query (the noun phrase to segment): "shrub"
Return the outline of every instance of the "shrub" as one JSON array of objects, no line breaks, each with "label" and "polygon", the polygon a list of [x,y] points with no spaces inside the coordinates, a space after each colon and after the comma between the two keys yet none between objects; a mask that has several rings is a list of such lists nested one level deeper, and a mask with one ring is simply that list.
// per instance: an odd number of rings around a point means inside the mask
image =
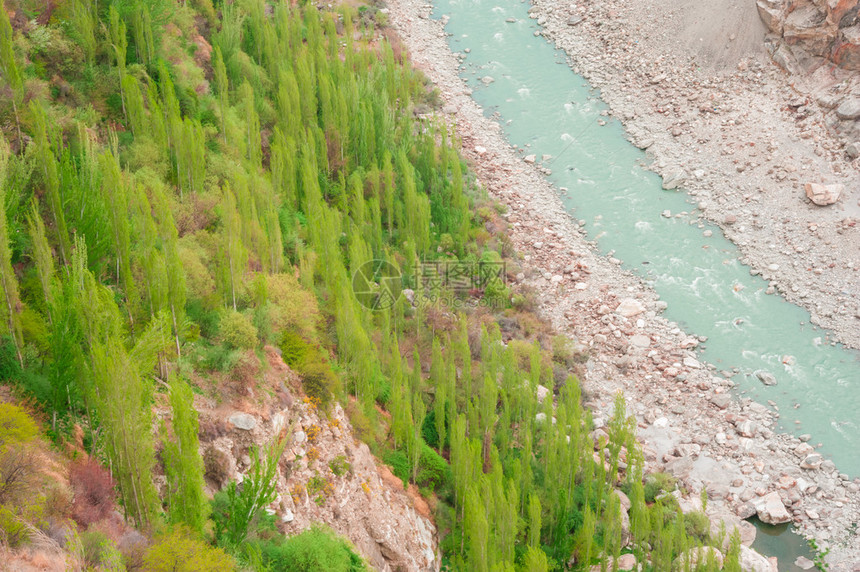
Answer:
[{"label": "shrub", "polygon": [[313,339],[316,331],[316,323],[319,318],[319,312],[316,299],[314,295],[300,286],[296,277],[292,274],[285,273],[268,276],[266,280],[266,290],[268,294],[268,304],[265,311],[273,332],[289,331],[307,339]]},{"label": "shrub", "polygon": [[416,482],[419,486],[426,487],[435,490],[441,486],[445,485],[449,480],[451,473],[450,467],[443,457],[425,443],[422,443]]},{"label": "shrub", "polygon": [[104,532],[93,528],[80,533],[80,539],[85,563],[89,567],[101,567],[103,570],[107,564],[109,569],[117,569],[109,566],[119,557],[117,548]]},{"label": "shrub", "polygon": [[383,461],[390,466],[394,475],[401,479],[401,480],[405,489],[408,485],[411,474],[411,465],[406,455],[401,451],[392,450],[383,455]]},{"label": "shrub", "polygon": [[7,403],[0,403],[0,451],[14,444],[21,444],[29,442],[35,439],[39,433],[37,425],[23,408]]},{"label": "shrub", "polygon": [[677,482],[674,477],[666,473],[654,473],[646,477],[644,488],[644,497],[647,503],[653,503],[658,496],[662,493],[674,490]]},{"label": "shrub", "polygon": [[298,368],[313,352],[312,346],[303,338],[297,333],[293,331],[287,331],[283,334],[280,347],[282,354],[282,358],[285,363],[292,368]]},{"label": "shrub", "polygon": [[176,528],[158,537],[146,553],[143,560],[143,572],[219,572],[237,569],[234,562],[222,549],[212,547],[194,537],[190,531],[182,528]]},{"label": "shrub", "polygon": [[685,530],[688,536],[693,537],[703,542],[707,542],[710,536],[710,520],[702,511],[694,511],[683,516]]},{"label": "shrub", "polygon": [[263,543],[259,545],[264,563],[274,572],[298,572],[315,571],[338,572],[362,572],[369,569],[346,540],[322,525],[314,525],[312,528],[287,539],[281,544],[271,543]]},{"label": "shrub", "polygon": [[69,480],[74,493],[74,499],[72,505],[72,518],[80,525],[85,527],[106,517],[114,508],[114,483],[109,473],[99,463],[92,459],[81,461],[76,461],[71,464],[69,471]]},{"label": "shrub", "polygon": [[328,404],[334,394],[339,392],[339,380],[326,362],[320,361],[319,362],[307,363],[301,367],[300,372],[304,391],[309,396],[318,399],[324,406]]},{"label": "shrub", "polygon": [[345,455],[339,455],[329,462],[329,467],[332,472],[335,476],[341,476],[347,473],[352,471],[352,466],[346,459]]},{"label": "shrub", "polygon": [[258,343],[257,330],[254,326],[249,318],[243,314],[232,310],[227,310],[222,313],[219,326],[221,336],[227,346],[233,348],[244,349],[248,349],[256,347]]}]

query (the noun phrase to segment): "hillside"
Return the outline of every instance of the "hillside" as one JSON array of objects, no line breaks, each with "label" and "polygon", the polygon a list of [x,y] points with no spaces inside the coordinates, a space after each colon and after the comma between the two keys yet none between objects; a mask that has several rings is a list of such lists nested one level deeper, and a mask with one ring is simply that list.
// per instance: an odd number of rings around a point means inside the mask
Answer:
[{"label": "hillside", "polygon": [[[27,493],[1,499],[0,542],[8,561],[28,562],[31,567],[115,570],[361,570],[366,568],[420,570],[591,570],[642,565],[644,569],[740,570],[745,548],[739,527],[712,529],[704,498],[691,505],[668,474],[644,475],[644,454],[634,437],[635,422],[619,395],[611,418],[592,421],[577,378],[588,353],[537,317],[534,292],[513,283],[523,260],[506,237],[505,207],[489,199],[461,155],[459,136],[438,114],[439,94],[411,64],[380,6],[328,7],[248,0],[231,3],[142,1],[31,3],[21,0],[0,11],[0,128],[2,334],[0,376],[30,413],[18,417],[30,438],[0,436],[0,470],[36,445],[54,453],[61,471],[32,473],[62,484],[74,463],[87,462],[84,483],[102,483],[96,518],[76,518],[73,507],[87,491],[44,499],[46,513],[34,513]],[[57,523],[70,533],[50,536]]]}]

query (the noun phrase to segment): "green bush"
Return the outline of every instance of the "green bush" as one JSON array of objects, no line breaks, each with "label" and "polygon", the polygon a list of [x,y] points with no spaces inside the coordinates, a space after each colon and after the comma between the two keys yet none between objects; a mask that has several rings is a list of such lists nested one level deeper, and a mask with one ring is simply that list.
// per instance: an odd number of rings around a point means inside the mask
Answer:
[{"label": "green bush", "polygon": [[341,476],[347,473],[352,471],[352,467],[350,463],[346,461],[346,457],[342,455],[338,455],[336,458],[329,462],[329,467],[333,474],[337,476]]},{"label": "green bush", "polygon": [[248,349],[256,347],[258,343],[258,332],[248,317],[241,313],[232,310],[228,310],[222,313],[219,325],[220,333],[224,342],[228,347],[240,349]]},{"label": "green bush", "polygon": [[237,569],[234,562],[222,549],[212,547],[194,537],[191,532],[181,528],[176,528],[157,538],[145,554],[143,561],[143,572],[221,572]]},{"label": "green bush", "polygon": [[688,536],[694,537],[703,542],[707,542],[710,536],[710,520],[702,511],[694,511],[683,516],[685,530]]},{"label": "green bush", "polygon": [[417,484],[422,487],[426,487],[435,490],[447,484],[451,475],[451,469],[448,463],[438,453],[425,443],[423,443],[420,456],[417,477]]},{"label": "green bush", "polygon": [[383,461],[390,466],[394,475],[401,479],[401,480],[405,489],[408,485],[411,474],[411,468],[410,463],[406,455],[401,451],[392,450],[383,454]]},{"label": "green bush", "polygon": [[297,333],[292,331],[288,331],[283,334],[280,347],[282,352],[282,358],[284,362],[292,368],[298,368],[314,351],[312,346],[303,338]]},{"label": "green bush", "polygon": [[322,525],[314,525],[312,528],[288,539],[280,544],[272,542],[259,544],[264,564],[273,572],[363,572],[369,569],[347,541]]},{"label": "green bush", "polygon": [[37,425],[24,409],[8,403],[0,403],[0,451],[11,445],[26,443],[35,439],[39,433]]},{"label": "green bush", "polygon": [[647,503],[653,503],[658,496],[665,492],[669,492],[675,489],[677,481],[674,477],[666,473],[655,473],[647,476],[645,480],[644,489],[644,498]]},{"label": "green bush", "polygon": [[304,363],[300,369],[300,373],[304,390],[307,395],[318,399],[324,407],[331,401],[333,395],[339,392],[339,380],[332,370],[328,363],[323,361]]},{"label": "green bush", "polygon": [[425,416],[422,426],[422,436],[425,442],[430,446],[434,448],[439,448],[440,446],[438,432],[436,426],[436,419],[435,410],[431,409]]},{"label": "green bush", "polygon": [[[117,548],[104,532],[91,528],[79,534],[85,562],[88,567],[103,567],[112,564],[116,559],[118,552]],[[116,567],[109,567],[113,571]]]}]

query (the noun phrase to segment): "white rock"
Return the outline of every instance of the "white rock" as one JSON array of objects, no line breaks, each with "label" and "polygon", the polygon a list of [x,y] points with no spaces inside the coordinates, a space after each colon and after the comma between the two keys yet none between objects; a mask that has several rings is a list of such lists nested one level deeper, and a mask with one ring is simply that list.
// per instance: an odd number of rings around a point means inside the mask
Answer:
[{"label": "white rock", "polygon": [[[722,553],[714,547],[700,547],[687,550],[678,557],[673,564],[673,569],[681,570],[690,569],[694,569],[699,565],[703,565],[711,560],[715,561],[718,565],[718,569],[722,568],[724,558]],[[686,567],[689,563],[689,568]]]},{"label": "white rock", "polygon": [[632,298],[625,298],[619,304],[615,311],[618,314],[625,317],[632,317],[642,313],[645,311],[644,305],[639,301]]},{"label": "white rock", "polygon": [[826,185],[814,183],[805,183],[805,190],[807,197],[815,204],[821,206],[827,206],[836,203],[844,189],[844,185],[840,184],[836,184]]},{"label": "white rock", "polygon": [[[537,386],[536,394],[538,402],[542,404],[547,396],[551,393],[549,389],[541,384]],[[545,420],[545,415],[544,418]]]},{"label": "white rock", "polygon": [[743,545],[740,546],[740,559],[741,567],[744,572],[771,572],[771,566],[768,559],[754,550]]},{"label": "white rock", "polygon": [[683,366],[695,369],[701,369],[701,364],[697,360],[689,356],[684,358],[683,362]]},{"label": "white rock", "polygon": [[819,469],[824,461],[822,454],[814,453],[809,455],[801,462],[800,467],[804,469],[813,470]]},{"label": "white rock", "polygon": [[791,521],[791,516],[786,509],[778,493],[772,492],[760,498],[754,503],[757,513],[760,520],[768,524],[779,524]]},{"label": "white rock", "polygon": [[228,421],[236,427],[236,428],[249,431],[254,429],[256,425],[256,419],[252,416],[246,413],[236,411],[228,417]]}]

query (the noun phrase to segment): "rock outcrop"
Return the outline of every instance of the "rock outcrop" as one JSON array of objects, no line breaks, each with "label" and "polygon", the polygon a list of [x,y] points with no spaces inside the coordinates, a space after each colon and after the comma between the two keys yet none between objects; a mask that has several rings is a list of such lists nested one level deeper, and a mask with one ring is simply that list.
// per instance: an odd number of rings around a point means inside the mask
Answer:
[{"label": "rock outcrop", "polygon": [[801,50],[812,56],[824,58],[846,69],[853,70],[860,70],[860,26],[858,26],[858,11],[860,7],[858,0],[831,0],[827,2],[819,0],[756,0],[760,17],[769,30],[794,50]]},{"label": "rock outcrop", "polygon": [[311,400],[305,399],[296,376],[284,363],[273,347],[266,349],[267,367],[256,367],[248,378],[257,381],[230,398],[228,408],[198,395],[195,405],[200,414],[201,448],[207,463],[207,476],[212,493],[229,480],[242,478],[250,463],[250,446],[264,444],[279,436],[288,439],[277,479],[278,499],[267,509],[278,518],[279,529],[287,535],[295,534],[320,521],[349,539],[374,568],[381,571],[436,572],[440,567],[436,530],[427,503],[415,490],[405,491],[401,482],[384,465],[378,464],[366,444],[357,441],[344,409],[336,403],[325,413]]}]

